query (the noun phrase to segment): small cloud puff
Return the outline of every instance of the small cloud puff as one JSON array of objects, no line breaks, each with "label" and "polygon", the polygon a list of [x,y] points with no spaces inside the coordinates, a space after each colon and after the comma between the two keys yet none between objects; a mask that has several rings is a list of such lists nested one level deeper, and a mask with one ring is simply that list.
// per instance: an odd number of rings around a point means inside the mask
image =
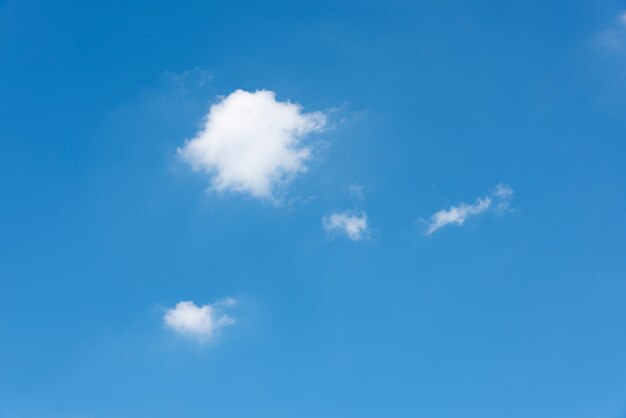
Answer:
[{"label": "small cloud puff", "polygon": [[329,236],[333,236],[337,234],[345,234],[350,240],[360,240],[367,237],[369,231],[366,212],[361,211],[360,215],[353,211],[345,211],[343,212],[337,212],[329,214],[322,219],[323,226]]},{"label": "small cloud puff", "polygon": [[481,198],[477,198],[474,204],[470,204],[462,203],[456,206],[453,206],[447,209],[443,209],[433,214],[428,222],[426,235],[430,235],[442,228],[448,225],[455,225],[462,226],[468,218],[478,215],[485,212],[490,209],[500,212],[507,210],[509,208],[514,192],[512,188],[505,184],[501,183],[492,189],[489,195]]},{"label": "small cloud puff", "polygon": [[226,298],[226,299],[218,301],[213,304],[208,304],[201,306],[197,306],[193,301],[181,301],[173,308],[167,309],[163,318],[164,323],[167,327],[180,334],[197,340],[203,343],[214,339],[221,328],[231,325],[235,323],[235,319],[223,313],[223,309],[234,306],[237,302],[232,298]]},{"label": "small cloud puff", "polygon": [[304,113],[300,105],[294,103],[277,101],[275,92],[264,90],[252,92],[237,90],[211,106],[202,130],[193,138],[189,140],[177,151],[183,160],[190,164],[194,170],[209,173],[211,177],[211,188],[219,192],[232,191],[247,194],[256,198],[276,201],[276,190],[297,175],[307,170],[305,163],[311,156],[311,149],[301,144],[302,139],[309,134],[323,130],[326,124],[326,116],[320,112]]}]

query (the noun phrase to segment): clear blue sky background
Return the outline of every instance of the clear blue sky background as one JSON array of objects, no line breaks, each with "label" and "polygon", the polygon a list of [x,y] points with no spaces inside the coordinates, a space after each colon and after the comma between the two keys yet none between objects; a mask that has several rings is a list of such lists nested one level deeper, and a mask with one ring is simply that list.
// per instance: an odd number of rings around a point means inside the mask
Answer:
[{"label": "clear blue sky background", "polygon": [[[597,37],[613,26],[626,5],[618,1],[382,1],[376,2],[298,1],[65,1],[9,0],[0,3],[0,418],[252,417],[626,418],[626,50],[603,47]],[[294,203],[276,206],[239,195],[206,193],[207,177],[195,174],[176,158],[176,149],[196,132],[211,103],[236,89],[273,89],[281,100],[296,100],[307,111],[337,109],[335,127],[316,136],[324,142],[306,175],[296,178],[287,192]],[[227,295],[238,298],[237,321],[215,344],[202,345],[177,337],[163,327],[163,309],[185,299],[207,304]],[[459,202],[471,202],[502,181],[515,189],[512,211],[469,219],[463,227],[448,227],[426,238],[417,220]],[[320,223],[324,213],[349,208],[365,209],[373,232],[369,240],[328,239]],[[348,184],[363,184],[365,199],[359,202],[343,191]]]}]

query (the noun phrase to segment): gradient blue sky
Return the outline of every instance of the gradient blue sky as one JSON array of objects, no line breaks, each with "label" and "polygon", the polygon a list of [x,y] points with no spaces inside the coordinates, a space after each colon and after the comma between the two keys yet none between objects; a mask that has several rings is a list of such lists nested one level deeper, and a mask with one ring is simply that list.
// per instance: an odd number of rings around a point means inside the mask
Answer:
[{"label": "gradient blue sky", "polygon": [[[626,4],[620,1],[299,1],[66,1],[0,0],[0,418],[252,417],[626,418],[626,25],[619,21]],[[275,91],[278,99],[329,114],[329,128],[314,135],[315,151],[308,172],[293,179],[279,205],[241,194],[206,192],[209,176],[192,172],[175,151],[196,134],[212,103],[238,89]],[[239,301],[232,314],[237,320],[208,345],[181,336],[164,326],[163,311],[186,299],[203,305],[228,296]],[[488,195],[501,182],[516,190],[509,210],[482,214],[425,236],[423,223],[435,212]],[[369,235],[359,241],[327,235],[322,226],[322,216],[348,209],[367,212]],[[362,185],[364,200],[345,192],[349,185]]]}]

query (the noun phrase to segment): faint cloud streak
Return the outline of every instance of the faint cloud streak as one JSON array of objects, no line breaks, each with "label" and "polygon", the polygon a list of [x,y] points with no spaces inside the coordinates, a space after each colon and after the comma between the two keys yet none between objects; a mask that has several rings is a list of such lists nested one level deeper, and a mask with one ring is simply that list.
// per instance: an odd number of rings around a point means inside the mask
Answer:
[{"label": "faint cloud streak", "polygon": [[500,183],[492,189],[489,195],[477,198],[473,204],[461,203],[455,206],[435,212],[426,223],[427,223],[426,235],[431,235],[435,232],[449,225],[453,225],[462,226],[469,218],[477,216],[490,210],[501,212],[508,210],[514,193],[513,189],[506,184]]},{"label": "faint cloud streak", "polygon": [[355,241],[367,238],[369,230],[366,212],[362,211],[358,213],[354,211],[344,211],[342,212],[335,212],[325,216],[322,220],[322,224],[325,230],[330,237],[333,237],[339,234],[345,235],[351,240]]}]

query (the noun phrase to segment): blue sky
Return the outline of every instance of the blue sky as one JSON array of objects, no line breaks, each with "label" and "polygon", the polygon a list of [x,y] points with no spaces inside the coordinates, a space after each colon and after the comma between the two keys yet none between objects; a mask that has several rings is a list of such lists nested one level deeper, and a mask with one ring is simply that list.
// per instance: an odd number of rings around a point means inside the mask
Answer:
[{"label": "blue sky", "polygon": [[103,2],[0,0],[0,280],[0,418],[250,417],[471,417],[622,418],[626,416],[626,23],[625,2],[363,1]]}]

